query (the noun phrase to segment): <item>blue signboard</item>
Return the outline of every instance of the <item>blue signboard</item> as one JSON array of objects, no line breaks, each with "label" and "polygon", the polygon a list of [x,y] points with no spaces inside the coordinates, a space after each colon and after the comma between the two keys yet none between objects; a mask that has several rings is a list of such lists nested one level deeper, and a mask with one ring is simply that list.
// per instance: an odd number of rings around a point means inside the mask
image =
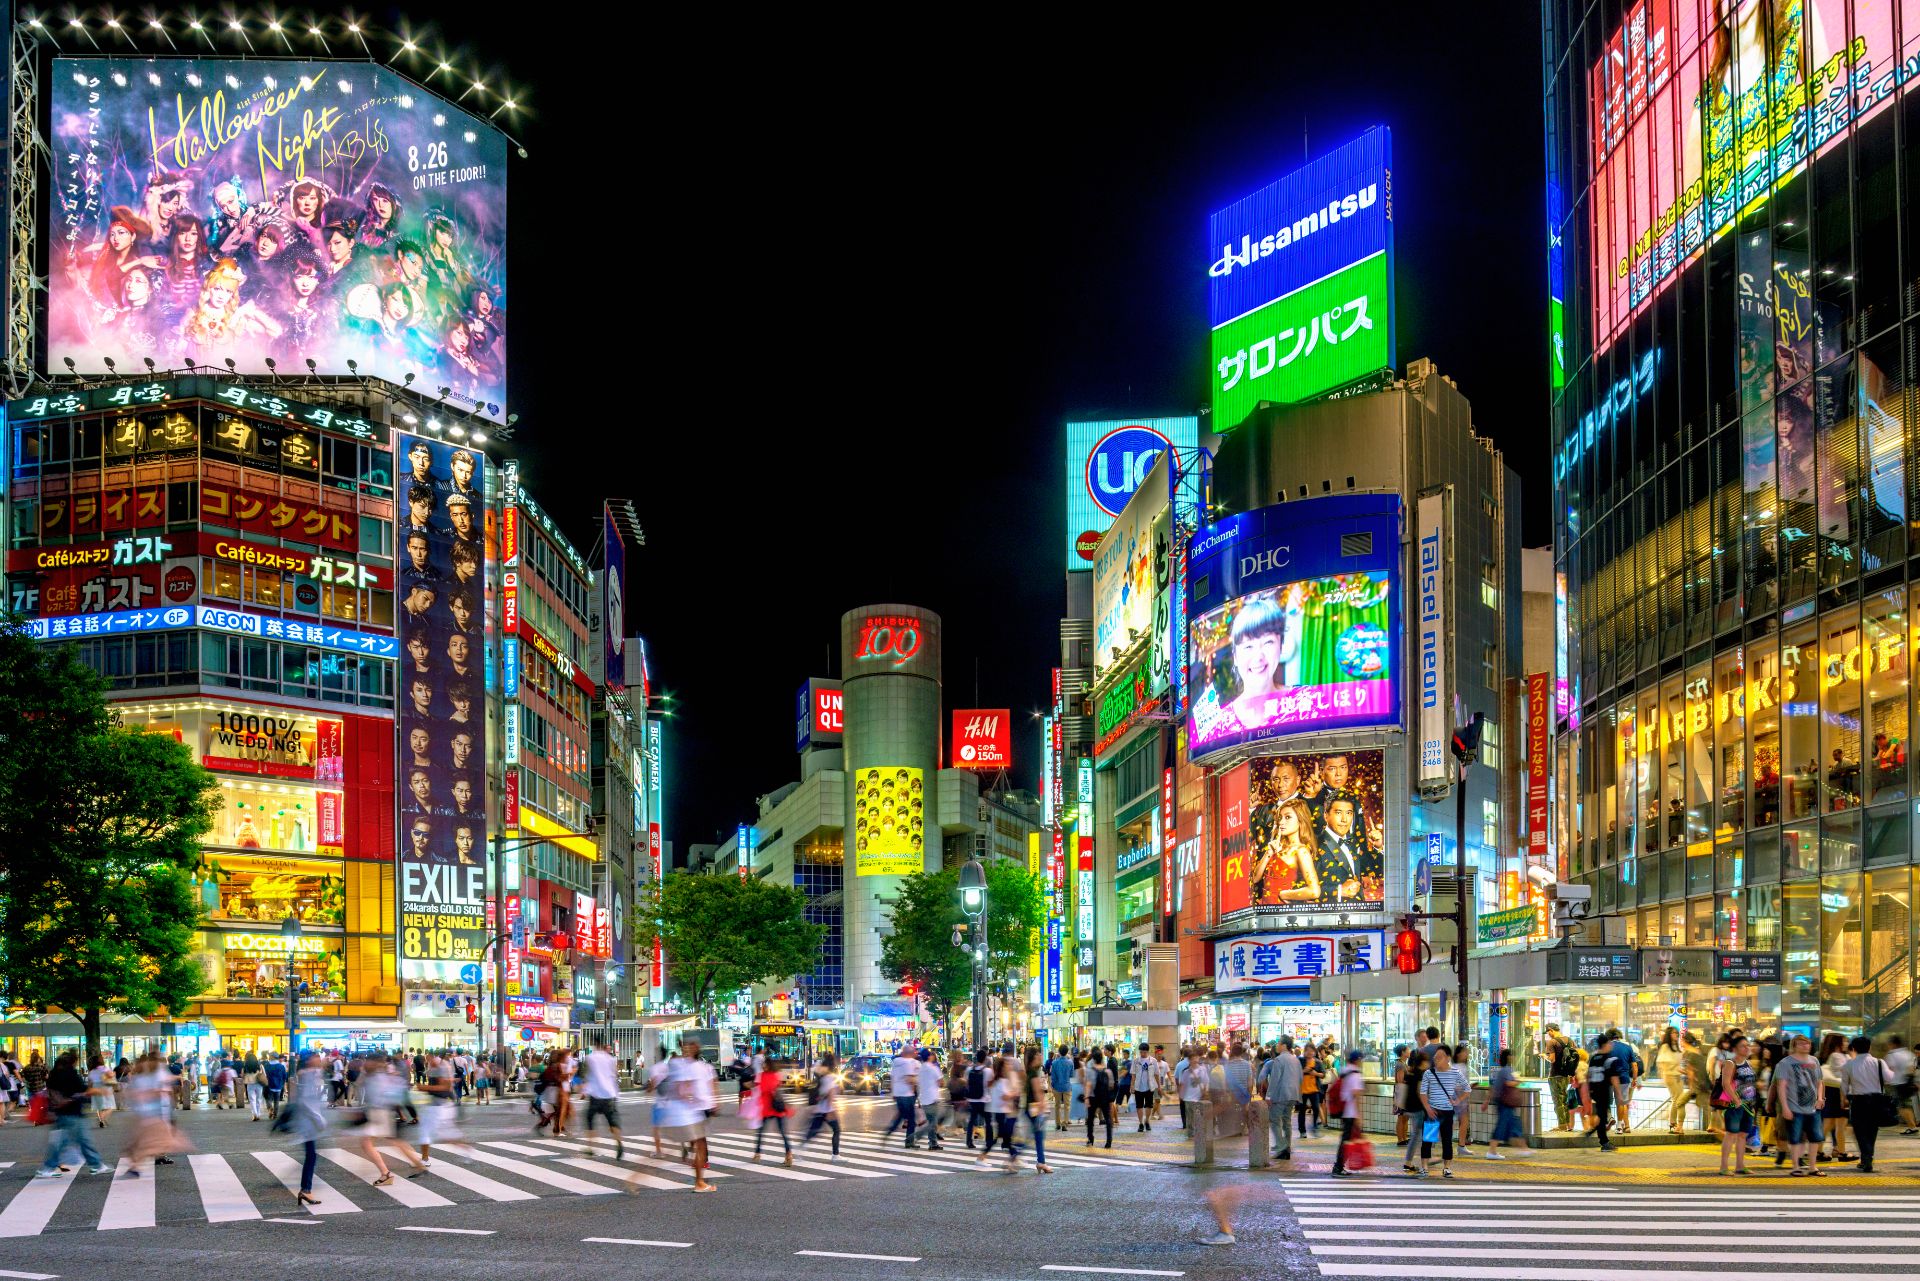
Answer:
[{"label": "blue signboard", "polygon": [[1190,666],[1189,744],[1194,760],[1241,744],[1318,731],[1400,723],[1400,502],[1395,495],[1339,495],[1271,506],[1229,518],[1199,531],[1191,541],[1187,574]]},{"label": "blue signboard", "polygon": [[605,566],[603,576],[604,684],[611,691],[622,692],[626,689],[624,600],[625,582],[624,544],[612,510],[604,511]]},{"label": "blue signboard", "polygon": [[1050,917],[1047,923],[1047,947],[1046,951],[1044,999],[1047,1004],[1056,1008],[1062,1003],[1062,965],[1063,921],[1058,917]]},{"label": "blue signboard", "polygon": [[813,719],[811,708],[812,698],[812,681],[803,682],[796,695],[796,751],[805,751],[810,742]]},{"label": "blue signboard", "polygon": [[520,639],[510,636],[505,638],[503,643],[504,669],[503,681],[504,687],[504,697],[509,700],[517,700],[519,696],[521,673]]},{"label": "blue signboard", "polygon": [[161,609],[120,611],[27,620],[26,626],[31,637],[43,640],[119,635],[197,627],[243,635],[294,642],[344,652],[386,658],[397,658],[399,647],[396,637],[376,635],[320,624],[274,618],[224,608],[179,606]]},{"label": "blue signboard", "polygon": [[1192,451],[1198,444],[1198,418],[1174,417],[1067,423],[1067,508],[1066,553],[1068,570],[1092,571],[1095,547],[1168,446]]}]

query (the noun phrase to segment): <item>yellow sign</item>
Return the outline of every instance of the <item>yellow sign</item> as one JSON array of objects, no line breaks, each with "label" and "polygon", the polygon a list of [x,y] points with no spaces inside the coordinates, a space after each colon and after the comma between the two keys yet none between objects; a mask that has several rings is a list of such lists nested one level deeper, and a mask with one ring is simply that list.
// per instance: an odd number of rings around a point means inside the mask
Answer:
[{"label": "yellow sign", "polygon": [[548,839],[553,843],[592,860],[597,860],[599,856],[598,846],[589,838],[565,835],[569,830],[549,820],[530,808],[522,806],[519,815],[521,824],[528,833]]},{"label": "yellow sign", "polygon": [[923,871],[925,803],[924,771],[906,766],[856,769],[852,821],[857,876],[908,875]]},{"label": "yellow sign", "polygon": [[305,952],[319,953],[325,950],[325,940],[321,937],[304,935],[291,939],[279,934],[236,933],[222,935],[222,943],[225,950],[234,951],[270,953]]}]

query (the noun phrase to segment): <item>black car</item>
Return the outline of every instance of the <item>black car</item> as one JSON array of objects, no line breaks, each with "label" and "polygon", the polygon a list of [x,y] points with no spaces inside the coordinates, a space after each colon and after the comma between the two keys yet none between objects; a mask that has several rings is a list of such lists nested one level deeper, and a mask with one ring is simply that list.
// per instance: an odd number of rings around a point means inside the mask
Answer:
[{"label": "black car", "polygon": [[889,1092],[891,1059],[881,1055],[858,1055],[849,1058],[842,1070],[842,1089],[848,1093],[862,1093],[878,1094]]}]

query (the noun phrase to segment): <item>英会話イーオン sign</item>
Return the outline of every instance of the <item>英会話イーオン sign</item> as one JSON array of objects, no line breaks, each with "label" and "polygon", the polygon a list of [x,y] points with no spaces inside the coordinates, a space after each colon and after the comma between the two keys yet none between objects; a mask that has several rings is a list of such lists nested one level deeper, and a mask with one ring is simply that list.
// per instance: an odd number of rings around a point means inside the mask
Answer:
[{"label": "\u82f1\u4f1a\u8a71\u30a4\u30fc\u30aa\u30f3 sign", "polygon": [[1212,215],[1209,278],[1214,430],[1237,428],[1259,402],[1298,403],[1394,364],[1391,156],[1389,130],[1377,126],[1355,140]]}]

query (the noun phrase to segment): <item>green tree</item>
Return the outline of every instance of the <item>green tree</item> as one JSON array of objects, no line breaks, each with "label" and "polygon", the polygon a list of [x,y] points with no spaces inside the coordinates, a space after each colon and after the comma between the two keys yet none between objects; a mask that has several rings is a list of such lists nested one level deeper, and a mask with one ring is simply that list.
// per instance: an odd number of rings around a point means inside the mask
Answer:
[{"label": "green tree", "polygon": [[[968,921],[959,903],[957,871],[945,870],[905,877],[891,911],[891,932],[882,939],[881,972],[895,982],[914,982],[937,1018],[947,1020],[954,1006],[970,999],[972,962],[968,947],[954,947],[954,927]],[[1000,986],[1029,964],[1045,915],[1045,894],[1040,879],[1012,860],[997,859],[986,863],[989,987]]]},{"label": "green tree", "polygon": [[[88,1053],[98,1050],[101,1011],[108,1008],[143,1016],[180,1009],[203,989],[206,977],[195,957],[195,936],[202,912],[191,874],[199,859],[199,839],[211,828],[219,793],[214,778],[194,761],[190,748],[168,737],[104,726],[69,741],[55,777],[46,778],[23,822],[34,831],[34,844],[7,877],[0,899],[0,948],[11,1002],[75,1013],[83,1024]],[[61,664],[60,650],[52,650],[48,663]]]},{"label": "green tree", "polygon": [[827,929],[805,921],[806,895],[798,889],[755,878],[674,871],[646,888],[635,910],[634,925],[637,937],[659,936],[666,961],[668,978],[692,1007],[710,1019],[716,1014],[717,997],[763,982],[806,974],[816,966]]},{"label": "green tree", "polygon": [[32,639],[18,622],[0,621],[0,913],[5,912],[5,886],[14,870],[35,868],[41,851],[65,816],[44,800],[65,787],[74,745],[105,730],[111,722],[100,678],[80,661],[73,646],[52,647]]}]

